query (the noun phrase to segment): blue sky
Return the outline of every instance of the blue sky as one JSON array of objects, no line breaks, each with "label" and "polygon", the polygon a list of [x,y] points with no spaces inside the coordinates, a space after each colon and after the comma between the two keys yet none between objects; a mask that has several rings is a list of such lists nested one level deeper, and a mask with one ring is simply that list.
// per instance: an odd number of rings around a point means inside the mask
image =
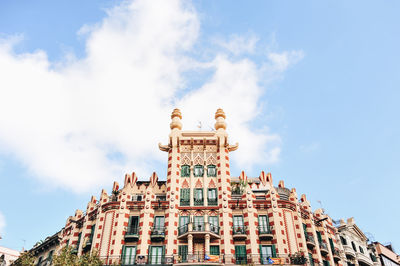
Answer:
[{"label": "blue sky", "polygon": [[249,176],[258,176],[261,171],[271,172],[276,185],[281,178],[288,187],[296,187],[298,194],[306,194],[315,209],[321,206],[335,219],[354,217],[359,227],[376,241],[391,242],[400,251],[399,206],[400,125],[399,120],[400,51],[399,1],[236,1],[153,2],[93,1],[20,1],[0,1],[0,174],[1,187],[0,200],[0,245],[16,249],[29,248],[36,242],[62,228],[66,220],[77,208],[84,209],[92,194],[98,197],[102,187],[111,190],[114,179],[122,184],[124,173],[134,171],[144,180],[154,171],[164,180],[166,172],[166,155],[156,149],[158,142],[166,143],[170,111],[176,106],[182,108],[184,129],[196,129],[199,120],[206,128],[213,124],[213,115],[217,107],[223,107],[226,113],[231,142],[239,142],[240,148],[232,154],[231,173],[238,176],[243,169]]}]

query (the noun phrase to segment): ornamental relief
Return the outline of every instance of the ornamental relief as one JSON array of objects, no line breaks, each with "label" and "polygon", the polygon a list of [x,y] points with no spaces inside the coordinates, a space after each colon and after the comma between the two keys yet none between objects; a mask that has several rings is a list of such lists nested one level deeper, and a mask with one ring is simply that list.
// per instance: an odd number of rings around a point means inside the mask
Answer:
[{"label": "ornamental relief", "polygon": [[216,153],[206,153],[206,164],[209,165],[217,165]]},{"label": "ornamental relief", "polygon": [[195,165],[203,165],[204,163],[203,154],[199,153],[195,153],[197,154],[193,154],[194,161],[193,159],[194,166]]},{"label": "ornamental relief", "polygon": [[190,165],[191,161],[190,157],[190,153],[181,153],[181,165]]}]

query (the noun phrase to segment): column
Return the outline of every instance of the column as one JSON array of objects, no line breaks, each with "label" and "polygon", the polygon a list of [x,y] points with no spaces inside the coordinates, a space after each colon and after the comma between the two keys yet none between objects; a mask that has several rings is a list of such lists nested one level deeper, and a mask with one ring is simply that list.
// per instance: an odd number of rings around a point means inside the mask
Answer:
[{"label": "column", "polygon": [[210,253],[210,235],[208,232],[205,236],[205,254],[209,255]]}]

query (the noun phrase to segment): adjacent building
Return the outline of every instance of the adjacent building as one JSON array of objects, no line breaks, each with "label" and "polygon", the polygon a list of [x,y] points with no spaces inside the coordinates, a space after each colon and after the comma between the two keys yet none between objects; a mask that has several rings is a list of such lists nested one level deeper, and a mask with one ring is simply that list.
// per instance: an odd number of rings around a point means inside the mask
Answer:
[{"label": "adjacent building", "polygon": [[[168,154],[167,171],[164,181],[160,181],[156,173],[152,174],[149,181],[139,181],[136,173],[126,174],[122,187],[115,181],[111,194],[103,189],[98,200],[93,195],[85,211],[77,210],[74,215],[68,218],[65,226],[56,237],[60,240],[59,248],[68,245],[74,247],[74,252],[80,255],[90,252],[97,252],[106,264],[119,263],[123,265],[146,264],[190,265],[197,264],[217,265],[250,264],[258,265],[262,264],[327,265],[379,265],[379,261],[373,261],[370,256],[371,252],[366,245],[366,237],[352,221],[336,227],[331,219],[321,208],[313,212],[305,194],[299,196],[295,188],[287,188],[282,180],[274,184],[271,174],[262,171],[258,177],[248,177],[244,171],[238,176],[232,176],[230,169],[230,154],[238,149],[238,144],[230,143],[226,129],[225,114],[222,109],[218,109],[215,115],[215,131],[182,131],[182,116],[179,109],[172,111],[169,140],[165,145],[159,144],[159,149]],[[356,250],[353,249],[352,243],[356,244]],[[353,251],[349,255],[348,246]]]},{"label": "adjacent building", "polygon": [[20,255],[20,253],[19,251],[4,247],[0,246],[0,266],[6,266],[11,265],[12,262],[16,260],[17,260]]},{"label": "adjacent building", "polygon": [[390,244],[384,245],[378,242],[374,242],[372,248],[376,248],[376,253],[378,254],[381,265],[386,266],[400,266],[400,255],[397,255]]}]

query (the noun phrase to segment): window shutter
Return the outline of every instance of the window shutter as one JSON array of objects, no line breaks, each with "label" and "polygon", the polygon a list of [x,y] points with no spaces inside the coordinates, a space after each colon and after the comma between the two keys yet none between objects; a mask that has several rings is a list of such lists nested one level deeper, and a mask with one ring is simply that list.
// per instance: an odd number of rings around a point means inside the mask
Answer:
[{"label": "window shutter", "polygon": [[276,245],[272,245],[272,255],[275,259],[277,256],[275,246]]}]

